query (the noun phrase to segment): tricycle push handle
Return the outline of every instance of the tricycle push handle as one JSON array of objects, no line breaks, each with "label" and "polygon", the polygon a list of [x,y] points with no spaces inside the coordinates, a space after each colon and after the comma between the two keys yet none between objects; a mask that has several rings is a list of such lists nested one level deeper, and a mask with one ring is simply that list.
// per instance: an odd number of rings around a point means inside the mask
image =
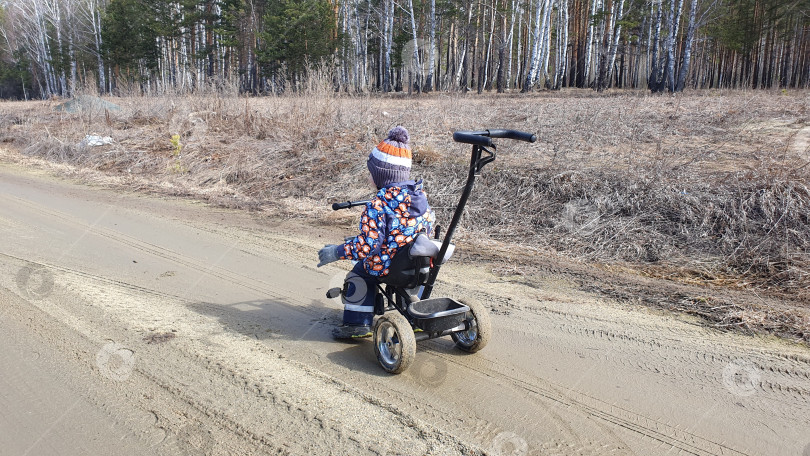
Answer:
[{"label": "tricycle push handle", "polygon": [[[473,188],[476,175],[480,173],[485,165],[494,161],[496,157],[496,148],[492,141],[493,138],[502,138],[519,140],[529,142],[535,142],[538,138],[533,134],[515,130],[499,129],[489,129],[481,131],[458,131],[453,134],[454,141],[473,145],[469,171],[467,181],[439,251],[438,258],[444,258],[449,247],[456,228],[459,223],[467,201]],[[429,299],[433,289],[441,264],[436,264],[431,271],[422,293],[422,299]]]},{"label": "tricycle push handle", "polygon": [[532,143],[537,141],[537,136],[533,134],[516,130],[498,129],[490,129],[481,131],[458,131],[453,134],[454,141],[464,143],[488,147],[492,145],[491,138],[501,138],[518,140]]}]

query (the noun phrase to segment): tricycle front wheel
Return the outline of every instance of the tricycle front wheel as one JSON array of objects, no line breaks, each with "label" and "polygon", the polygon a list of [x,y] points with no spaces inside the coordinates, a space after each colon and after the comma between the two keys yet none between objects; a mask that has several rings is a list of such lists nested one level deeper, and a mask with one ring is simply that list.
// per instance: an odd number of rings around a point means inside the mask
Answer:
[{"label": "tricycle front wheel", "polygon": [[492,330],[490,316],[488,310],[480,302],[470,299],[467,299],[458,301],[468,306],[470,310],[465,317],[465,321],[466,330],[456,332],[451,334],[451,337],[459,349],[470,353],[474,353],[479,351],[485,347],[491,338]]},{"label": "tricycle front wheel", "polygon": [[400,312],[392,311],[378,317],[374,324],[373,339],[375,354],[382,368],[391,374],[399,374],[408,368],[415,358],[416,350],[416,342],[413,330],[407,319]]}]

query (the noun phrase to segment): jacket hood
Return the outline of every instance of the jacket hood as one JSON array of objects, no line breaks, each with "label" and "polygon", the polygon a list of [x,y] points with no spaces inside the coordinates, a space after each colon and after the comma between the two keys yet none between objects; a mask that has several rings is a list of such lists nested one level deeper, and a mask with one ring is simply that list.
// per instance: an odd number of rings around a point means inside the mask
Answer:
[{"label": "jacket hood", "polygon": [[409,180],[406,181],[388,184],[387,186],[379,191],[378,195],[383,199],[387,189],[393,187],[399,187],[406,193],[411,196],[411,200],[409,210],[411,217],[418,217],[427,213],[430,208],[428,203],[426,194],[423,191],[423,184],[421,180],[417,181]]}]

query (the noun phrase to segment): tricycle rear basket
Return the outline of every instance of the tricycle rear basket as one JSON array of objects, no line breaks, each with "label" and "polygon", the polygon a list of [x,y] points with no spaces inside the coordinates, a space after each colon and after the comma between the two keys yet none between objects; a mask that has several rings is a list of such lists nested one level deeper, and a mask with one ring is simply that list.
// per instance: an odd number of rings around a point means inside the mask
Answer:
[{"label": "tricycle rear basket", "polygon": [[426,332],[430,333],[441,332],[459,326],[464,320],[466,313],[470,310],[469,307],[450,298],[433,298],[412,303],[408,308],[408,312],[413,319],[415,326]]}]

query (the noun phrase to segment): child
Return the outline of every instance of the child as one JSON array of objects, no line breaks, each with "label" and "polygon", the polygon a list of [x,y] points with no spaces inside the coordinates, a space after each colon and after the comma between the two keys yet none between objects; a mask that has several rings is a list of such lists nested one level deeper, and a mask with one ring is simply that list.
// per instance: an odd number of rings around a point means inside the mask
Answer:
[{"label": "child", "polygon": [[327,245],[319,251],[319,267],[340,259],[348,259],[358,261],[346,278],[342,295],[344,306],[343,324],[332,331],[335,339],[348,339],[370,336],[378,279],[387,275],[391,260],[399,249],[411,242],[417,233],[424,232],[430,235],[435,216],[427,201],[421,182],[409,180],[412,158],[407,130],[400,125],[389,131],[387,138],[374,148],[368,158],[367,165],[371,179],[378,192],[367,205],[361,217],[359,234],[340,245]]}]

